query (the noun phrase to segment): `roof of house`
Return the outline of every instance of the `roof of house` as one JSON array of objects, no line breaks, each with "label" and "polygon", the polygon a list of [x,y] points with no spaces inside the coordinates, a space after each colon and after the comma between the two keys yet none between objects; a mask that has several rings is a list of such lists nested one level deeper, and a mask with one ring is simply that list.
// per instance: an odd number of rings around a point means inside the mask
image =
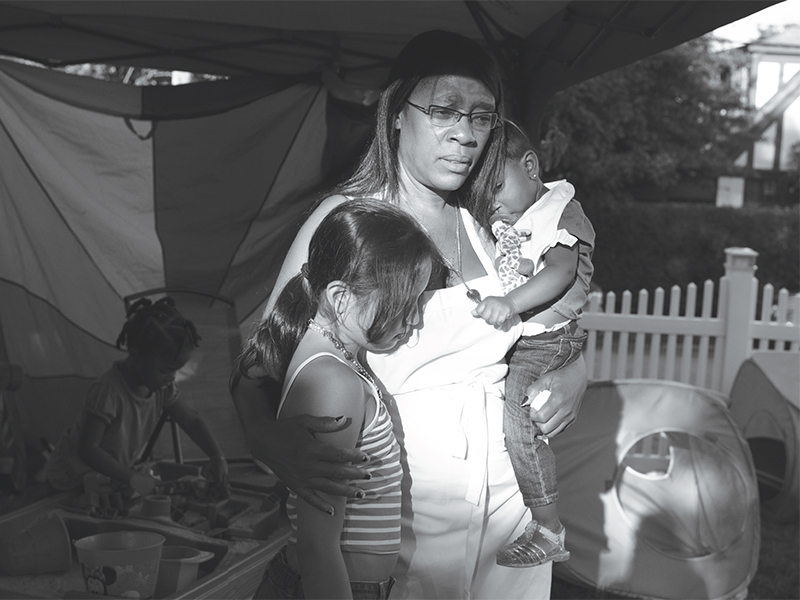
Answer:
[{"label": "roof of house", "polygon": [[788,25],[780,32],[769,31],[764,33],[758,40],[746,46],[749,51],[754,53],[777,54],[796,54],[800,55],[800,23]]}]

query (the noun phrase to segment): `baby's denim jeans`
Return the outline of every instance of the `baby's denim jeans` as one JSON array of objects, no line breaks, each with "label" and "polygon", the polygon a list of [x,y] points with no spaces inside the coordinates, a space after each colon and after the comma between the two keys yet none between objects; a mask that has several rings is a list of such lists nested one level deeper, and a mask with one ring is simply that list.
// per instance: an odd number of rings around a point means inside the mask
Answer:
[{"label": "baby's denim jeans", "polygon": [[[305,598],[303,592],[300,574],[291,567],[286,560],[286,547],[284,546],[268,564],[261,583],[254,596],[254,600],[279,599],[286,599],[297,600]],[[387,600],[395,579],[390,577],[386,582],[350,582],[354,600]]]},{"label": "baby's denim jeans", "polygon": [[529,416],[529,407],[522,407],[528,386],[546,373],[564,367],[578,358],[588,334],[573,320],[565,328],[535,336],[522,337],[513,348],[509,364],[509,374],[506,381],[506,399],[504,411],[504,431],[506,438],[506,445],[525,504],[529,508],[550,504],[558,498],[554,455],[544,437]]}]

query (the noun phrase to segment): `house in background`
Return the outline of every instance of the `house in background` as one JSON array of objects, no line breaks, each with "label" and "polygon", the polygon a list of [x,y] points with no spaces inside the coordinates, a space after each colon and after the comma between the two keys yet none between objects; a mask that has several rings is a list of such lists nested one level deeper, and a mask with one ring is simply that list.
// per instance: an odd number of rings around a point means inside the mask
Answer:
[{"label": "house in background", "polygon": [[739,207],[745,204],[795,204],[798,200],[798,183],[796,157],[792,156],[800,147],[800,25],[790,25],[781,32],[766,34],[743,49],[752,57],[747,76],[744,80],[750,104],[756,110],[753,121],[753,129],[761,138],[740,153],[734,164],[743,175],[718,177],[716,200],[717,205]]}]

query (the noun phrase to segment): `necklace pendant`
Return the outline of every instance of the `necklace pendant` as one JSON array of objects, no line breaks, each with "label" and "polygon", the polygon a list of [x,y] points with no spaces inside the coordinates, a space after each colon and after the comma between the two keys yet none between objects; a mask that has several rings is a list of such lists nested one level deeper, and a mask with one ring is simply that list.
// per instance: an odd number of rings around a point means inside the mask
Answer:
[{"label": "necklace pendant", "polygon": [[480,292],[477,290],[469,287],[466,294],[469,299],[477,304],[481,302],[482,298]]}]

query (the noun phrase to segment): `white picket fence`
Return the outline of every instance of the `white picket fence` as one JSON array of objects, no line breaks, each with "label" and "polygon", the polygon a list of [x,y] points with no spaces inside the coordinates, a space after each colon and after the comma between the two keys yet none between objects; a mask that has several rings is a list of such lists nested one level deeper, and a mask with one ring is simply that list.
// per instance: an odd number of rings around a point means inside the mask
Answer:
[{"label": "white picket fence", "polygon": [[[800,294],[790,295],[785,288],[778,292],[776,302],[774,287],[770,284],[763,285],[761,315],[756,315],[758,281],[755,277],[757,252],[747,248],[727,248],[726,252],[725,274],[720,281],[717,306],[713,308],[714,284],[711,280],[704,282],[701,298],[695,284],[688,285],[683,299],[681,287],[673,286],[670,291],[668,313],[664,314],[665,292],[661,287],[654,291],[651,314],[647,312],[651,295],[645,290],[639,291],[636,314],[631,312],[633,294],[626,290],[622,295],[619,312],[615,312],[617,301],[615,292],[591,294],[580,323],[589,334],[584,350],[590,380],[637,378],[672,380],[729,393],[739,367],[755,351],[786,351],[798,353],[798,365],[800,369]],[[684,310],[678,314],[683,300]]]}]

